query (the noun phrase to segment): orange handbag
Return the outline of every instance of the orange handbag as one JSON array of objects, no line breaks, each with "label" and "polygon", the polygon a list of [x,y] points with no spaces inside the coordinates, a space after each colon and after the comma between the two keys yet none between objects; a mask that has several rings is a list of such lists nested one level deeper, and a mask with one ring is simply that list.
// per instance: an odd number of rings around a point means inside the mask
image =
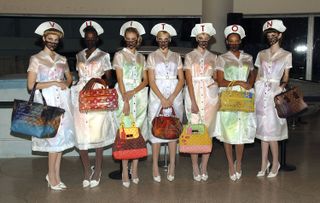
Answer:
[{"label": "orange handbag", "polygon": [[152,132],[155,137],[162,139],[175,139],[179,138],[180,135],[183,127],[181,121],[176,117],[174,116],[176,115],[173,107],[169,107],[172,109],[172,116],[164,116],[163,113],[163,108],[161,108],[161,109],[158,116],[153,119],[152,124]]},{"label": "orange handbag", "polygon": [[[97,111],[99,111],[114,110],[118,108],[118,96],[117,91],[113,88],[107,88],[106,82],[102,79],[98,78],[91,78],[80,92],[79,97],[79,108],[80,112]],[[100,84],[104,87],[103,88],[97,89],[93,89],[93,88],[96,83]]]},{"label": "orange handbag", "polygon": [[147,152],[146,143],[141,133],[139,128],[135,126],[135,123],[132,114],[130,114],[131,123],[131,127],[125,127],[123,116],[121,118],[120,128],[118,129],[115,141],[112,148],[112,152],[114,159],[121,160],[125,160],[136,159],[141,158],[147,156]]}]

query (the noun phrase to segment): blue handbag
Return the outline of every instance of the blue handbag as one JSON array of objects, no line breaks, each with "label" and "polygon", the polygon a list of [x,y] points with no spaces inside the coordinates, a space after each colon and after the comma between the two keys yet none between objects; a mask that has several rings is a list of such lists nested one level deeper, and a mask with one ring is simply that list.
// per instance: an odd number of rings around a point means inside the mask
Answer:
[{"label": "blue handbag", "polygon": [[35,83],[30,96],[29,101],[19,100],[15,99],[14,101],[12,114],[11,121],[11,135],[25,136],[29,137],[46,138],[50,138],[54,137],[57,133],[58,129],[60,125],[61,116],[64,114],[65,110],[58,107],[48,106],[44,97],[41,90],[40,91],[42,98],[43,104],[33,102],[37,83]]}]

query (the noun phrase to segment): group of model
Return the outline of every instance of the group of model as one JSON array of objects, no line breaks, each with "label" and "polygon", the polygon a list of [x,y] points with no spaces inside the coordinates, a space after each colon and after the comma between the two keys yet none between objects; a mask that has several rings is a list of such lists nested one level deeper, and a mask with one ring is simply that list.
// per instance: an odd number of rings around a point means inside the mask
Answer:
[{"label": "group of model", "polygon": [[[169,45],[172,37],[177,35],[176,31],[171,25],[164,23],[155,24],[150,33],[156,37],[158,49],[148,55],[147,59],[137,50],[145,33],[144,27],[138,22],[130,21],[123,24],[119,32],[124,39],[126,46],[115,54],[111,64],[109,54],[98,48],[99,36],[105,30],[95,21],[85,21],[80,28],[80,33],[87,47],[76,55],[79,80],[76,85],[72,85],[72,77],[65,57],[54,52],[64,34],[63,30],[57,23],[50,21],[42,23],[34,32],[42,36],[44,49],[31,57],[28,69],[28,89],[31,90],[37,81],[35,101],[42,102],[40,88],[49,106],[56,106],[66,110],[55,138],[44,139],[32,138],[32,150],[37,151],[48,152],[48,171],[46,179],[52,190],[61,190],[66,188],[60,177],[60,164],[63,151],[76,146],[79,150],[84,172],[82,186],[92,188],[99,185],[102,171],[103,147],[113,144],[122,115],[132,114],[145,140],[152,143],[152,175],[155,182],[161,183],[158,161],[161,143],[168,143],[170,162],[166,179],[173,182],[175,175],[175,163],[177,140],[165,140],[154,137],[151,131],[152,121],[159,113],[160,109],[164,107],[164,114],[171,115],[173,108],[177,117],[182,121],[184,110],[190,123],[204,123],[208,129],[209,135],[223,141],[229,168],[229,176],[232,181],[240,180],[242,173],[241,167],[244,144],[253,143],[255,138],[261,139],[261,170],[257,173],[258,177],[264,176],[269,170],[268,152],[270,147],[272,155],[272,166],[268,178],[277,176],[280,165],[278,159],[278,141],[288,138],[287,125],[286,120],[278,118],[274,105],[274,96],[283,90],[289,78],[289,70],[292,66],[292,54],[280,48],[282,34],[286,29],[281,20],[269,20],[263,26],[263,32],[269,44],[269,48],[259,52],[254,66],[252,56],[240,50],[241,41],[245,36],[245,30],[239,25],[231,25],[225,28],[224,33],[228,52],[218,56],[207,50],[209,40],[216,32],[211,23],[196,24],[191,33],[191,37],[195,37],[198,45],[195,49],[186,55],[183,64],[180,54],[170,50]],[[117,78],[116,90],[119,96],[119,110],[81,113],[79,110],[79,93],[91,78],[111,77],[110,69],[115,69]],[[227,88],[238,91],[249,91],[255,94],[255,113],[219,111],[219,93]],[[198,154],[191,154],[194,181],[206,181],[208,177],[207,166],[210,154],[202,154],[200,165],[198,161]],[[130,169],[132,183],[139,184],[138,160],[133,160],[128,169],[128,160],[123,160],[122,183],[124,187],[130,187],[129,172]],[[88,149],[95,149],[96,154],[94,166],[91,166],[88,154]],[[236,159],[233,158],[232,145],[235,145]],[[258,69],[257,74],[254,70],[255,65]]]}]

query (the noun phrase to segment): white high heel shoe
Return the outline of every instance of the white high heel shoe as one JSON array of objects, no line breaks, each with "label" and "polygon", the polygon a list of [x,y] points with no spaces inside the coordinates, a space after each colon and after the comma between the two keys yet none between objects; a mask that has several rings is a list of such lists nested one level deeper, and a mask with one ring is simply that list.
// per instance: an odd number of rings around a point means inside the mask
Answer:
[{"label": "white high heel shoe", "polygon": [[[102,171],[100,171],[99,178],[98,180],[92,180],[92,176],[90,179],[91,179],[90,182],[90,188],[93,188],[98,186],[99,185],[102,173]],[[94,172],[94,166],[93,166],[91,168]]]},{"label": "white high heel shoe", "polygon": [[134,184],[138,184],[139,182],[139,178],[137,177],[138,178],[133,178],[132,173],[132,168],[131,166],[130,171],[132,181]]},{"label": "white high heel shoe", "polygon": [[169,163],[167,175],[167,180],[171,182],[175,179],[174,175],[173,175],[168,174],[170,173],[169,167],[170,169],[170,165]]},{"label": "white high heel shoe", "polygon": [[270,172],[267,177],[267,178],[271,178],[276,177],[278,173],[281,166],[279,162],[278,163],[278,167],[275,173],[274,174],[271,170]]},{"label": "white high heel shoe", "polygon": [[236,166],[237,161],[235,160],[234,164],[234,168],[236,172],[235,174],[238,181],[241,177],[242,175],[242,169],[238,174]]},{"label": "white high heel shoe", "polygon": [[153,180],[158,183],[162,182],[161,181],[161,176],[159,175],[157,176],[153,176]]},{"label": "white high heel shoe", "polygon": [[60,187],[60,183],[54,186],[50,183],[48,175],[48,173],[45,178],[48,184],[48,188],[49,186],[52,190],[59,191],[64,190]]},{"label": "white high heel shoe", "polygon": [[127,188],[131,187],[130,186],[130,181],[122,181],[122,185]]},{"label": "white high heel shoe", "polygon": [[89,180],[86,180],[88,179],[83,180],[82,184],[83,188],[89,187],[90,186],[90,182],[92,177],[94,173],[94,166],[91,166],[91,173],[89,177]]},{"label": "white high heel shoe", "polygon": [[67,189],[67,186],[61,181],[59,184],[62,189]]},{"label": "white high heel shoe", "polygon": [[263,170],[259,171],[256,176],[258,177],[262,177],[265,176],[266,172],[269,173],[270,162],[268,160],[267,167]]}]

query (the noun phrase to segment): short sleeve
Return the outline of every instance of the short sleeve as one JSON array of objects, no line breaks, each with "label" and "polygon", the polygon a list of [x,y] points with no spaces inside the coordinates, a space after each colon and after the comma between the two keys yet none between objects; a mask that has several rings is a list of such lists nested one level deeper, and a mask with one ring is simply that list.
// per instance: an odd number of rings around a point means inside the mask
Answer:
[{"label": "short sleeve", "polygon": [[216,70],[220,70],[220,71],[224,72],[225,61],[224,60],[222,56],[218,56],[216,64]]},{"label": "short sleeve", "polygon": [[259,52],[256,59],[255,64],[256,67],[260,68],[261,64],[260,57],[260,52]]},{"label": "short sleeve", "polygon": [[187,69],[191,69],[192,65],[192,63],[191,58],[189,54],[187,54],[185,58],[184,65],[184,69],[186,70]]},{"label": "short sleeve", "polygon": [[78,65],[79,57],[77,53],[76,56],[76,62],[77,60],[76,67],[76,71],[79,71]]},{"label": "short sleeve", "polygon": [[292,68],[292,53],[289,53],[286,58],[285,61],[286,59],[285,65],[285,69],[289,69]]},{"label": "short sleeve", "polygon": [[35,58],[37,57],[31,56],[29,62],[29,66],[27,70],[27,72],[33,72],[37,73],[38,72],[39,64],[37,59]]},{"label": "short sleeve", "polygon": [[143,64],[142,63],[143,70],[147,70],[146,61],[145,56],[143,55],[141,56],[142,60],[141,60]]},{"label": "short sleeve", "polygon": [[253,57],[249,55],[248,64],[249,62],[249,69],[250,71],[254,70],[253,59]]},{"label": "short sleeve", "polygon": [[66,72],[70,72],[69,66],[67,61],[66,57],[63,57],[64,62],[65,62],[64,70],[65,74]]},{"label": "short sleeve", "polygon": [[177,69],[180,70],[178,69],[183,69],[183,65],[181,57],[178,53],[177,56],[178,54],[178,65]]},{"label": "short sleeve", "polygon": [[150,54],[147,59],[146,68],[147,69],[154,69],[155,67],[155,62],[153,54]]},{"label": "short sleeve", "polygon": [[123,63],[123,58],[122,54],[121,54],[118,52],[117,52],[114,57],[113,61],[113,65],[114,69],[122,69],[123,64],[122,61]]},{"label": "short sleeve", "polygon": [[106,71],[113,69],[112,68],[110,60],[110,55],[107,53],[106,53],[103,59],[103,70]]}]

